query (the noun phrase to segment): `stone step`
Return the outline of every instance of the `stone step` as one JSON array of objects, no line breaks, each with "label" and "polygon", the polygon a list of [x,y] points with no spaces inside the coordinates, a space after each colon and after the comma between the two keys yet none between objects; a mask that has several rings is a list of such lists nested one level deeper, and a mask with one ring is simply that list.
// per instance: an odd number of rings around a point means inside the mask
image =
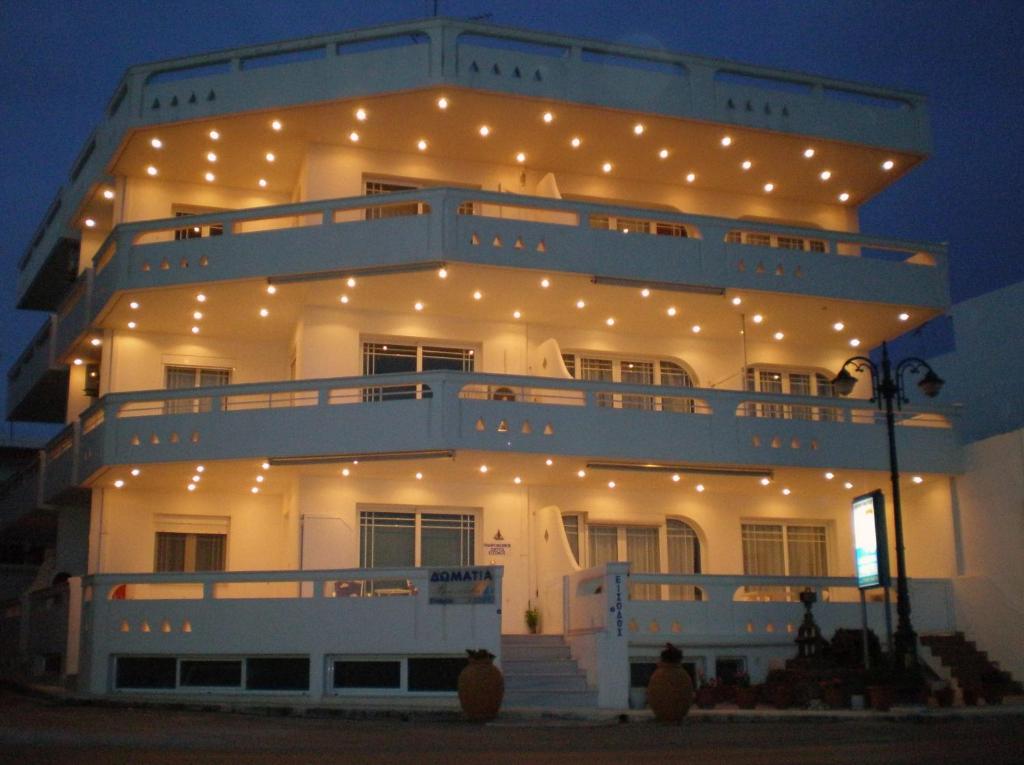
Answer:
[{"label": "stone step", "polygon": [[531,660],[535,661],[562,660],[571,661],[571,655],[569,647],[565,645],[546,644],[536,645],[527,645],[515,644],[502,644],[502,660]]},{"label": "stone step", "polygon": [[501,640],[503,646],[508,645],[564,645],[565,642],[563,636],[555,634],[550,635],[536,634],[524,634],[522,635],[502,635]]},{"label": "stone step", "polygon": [[597,691],[571,691],[563,692],[510,690],[506,689],[503,701],[503,707],[509,708],[524,707],[539,707],[551,709],[582,708],[597,708]]},{"label": "stone step", "polygon": [[567,660],[510,660],[503,656],[501,664],[502,672],[507,675],[554,674],[575,674],[579,671],[575,661]]},{"label": "stone step", "polygon": [[578,673],[574,675],[561,674],[505,675],[505,690],[538,691],[560,692],[565,691],[588,691],[585,674]]}]

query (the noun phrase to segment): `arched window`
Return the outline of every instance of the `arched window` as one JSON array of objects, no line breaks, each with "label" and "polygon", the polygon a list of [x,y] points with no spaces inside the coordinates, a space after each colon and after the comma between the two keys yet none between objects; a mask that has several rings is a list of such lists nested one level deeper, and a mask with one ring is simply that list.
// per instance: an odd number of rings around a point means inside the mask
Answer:
[{"label": "arched window", "polygon": [[[693,528],[686,522],[675,519],[668,519],[666,523],[668,573],[691,574],[701,574],[701,550],[699,538]],[[670,585],[668,596],[670,600],[702,600],[702,592],[693,585]]]}]

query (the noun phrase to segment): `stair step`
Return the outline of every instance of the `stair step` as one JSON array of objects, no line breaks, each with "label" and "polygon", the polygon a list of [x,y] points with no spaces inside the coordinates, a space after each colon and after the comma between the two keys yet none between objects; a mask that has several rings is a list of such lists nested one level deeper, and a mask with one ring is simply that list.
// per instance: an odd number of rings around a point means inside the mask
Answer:
[{"label": "stair step", "polygon": [[506,690],[503,701],[503,706],[508,708],[521,707],[570,708],[593,708],[597,706],[597,691],[580,691],[558,692],[536,691]]},{"label": "stair step", "polygon": [[585,673],[578,673],[574,675],[561,674],[505,675],[505,686],[506,690],[559,692],[584,691],[588,690]]},{"label": "stair step", "polygon": [[506,676],[513,675],[548,674],[575,674],[579,672],[575,661],[567,660],[557,660],[509,659],[503,656],[501,666],[503,672]]},{"label": "stair step", "polygon": [[571,660],[571,654],[568,646],[547,644],[535,645],[513,644],[502,644],[502,660]]},{"label": "stair step", "polygon": [[531,634],[527,635],[502,635],[501,639],[502,645],[565,645],[564,636],[554,634],[550,635],[536,634]]}]

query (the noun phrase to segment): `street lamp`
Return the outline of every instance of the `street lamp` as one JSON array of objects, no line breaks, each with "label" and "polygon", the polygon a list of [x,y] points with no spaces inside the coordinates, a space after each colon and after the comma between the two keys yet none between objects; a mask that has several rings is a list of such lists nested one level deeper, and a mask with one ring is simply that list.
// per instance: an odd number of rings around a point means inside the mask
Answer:
[{"label": "street lamp", "polygon": [[916,637],[911,624],[910,615],[911,611],[905,562],[898,463],[896,447],[894,409],[902,409],[902,404],[907,403],[903,378],[906,372],[914,374],[925,372],[916,385],[926,397],[932,398],[939,394],[944,382],[924,360],[911,356],[899,362],[893,371],[885,341],[883,342],[880,367],[865,356],[856,356],[845,361],[832,383],[839,396],[849,396],[858,379],[846,369],[852,365],[855,372],[863,372],[865,368],[870,371],[872,387],[872,400],[881,408],[884,401],[887,429],[892,490],[896,553],[897,585],[897,626],[894,637],[894,650],[898,661],[896,665],[905,669],[917,663]]}]

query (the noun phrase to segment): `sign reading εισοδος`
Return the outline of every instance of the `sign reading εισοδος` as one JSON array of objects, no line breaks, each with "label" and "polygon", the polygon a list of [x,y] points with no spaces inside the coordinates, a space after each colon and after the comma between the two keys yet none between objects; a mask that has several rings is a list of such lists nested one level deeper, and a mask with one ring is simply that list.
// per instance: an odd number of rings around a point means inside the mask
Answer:
[{"label": "sign reading \u03b5\u03b9\u03c3\u03bf\u03b4\u03bf\u03c2", "polygon": [[428,587],[428,603],[433,604],[449,605],[454,604],[493,604],[495,599],[493,574],[489,568],[453,568],[431,569]]}]

